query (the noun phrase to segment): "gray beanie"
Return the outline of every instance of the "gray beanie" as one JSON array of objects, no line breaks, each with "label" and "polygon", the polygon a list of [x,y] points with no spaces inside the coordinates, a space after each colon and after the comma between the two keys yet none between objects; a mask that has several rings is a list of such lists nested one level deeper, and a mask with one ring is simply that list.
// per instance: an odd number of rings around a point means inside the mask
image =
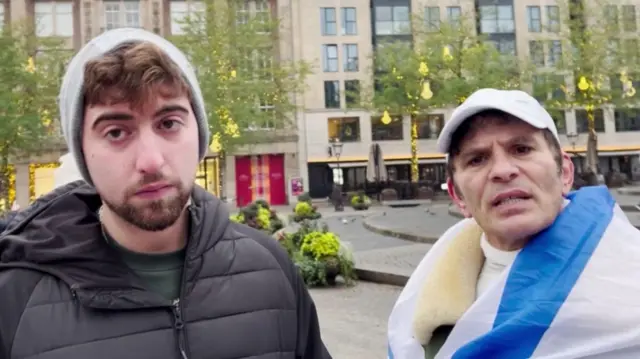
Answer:
[{"label": "gray beanie", "polygon": [[59,104],[61,125],[64,137],[70,152],[75,159],[79,170],[82,176],[88,183],[92,184],[91,178],[87,168],[82,147],[82,134],[84,119],[84,99],[82,98],[85,66],[89,61],[99,58],[108,52],[125,43],[138,41],[151,43],[162,49],[180,69],[192,93],[192,105],[199,131],[199,156],[202,160],[208,151],[210,135],[203,97],[194,69],[183,53],[169,41],[155,34],[142,29],[134,28],[120,28],[105,32],[90,41],[75,55],[69,64],[63,79],[58,100]]}]

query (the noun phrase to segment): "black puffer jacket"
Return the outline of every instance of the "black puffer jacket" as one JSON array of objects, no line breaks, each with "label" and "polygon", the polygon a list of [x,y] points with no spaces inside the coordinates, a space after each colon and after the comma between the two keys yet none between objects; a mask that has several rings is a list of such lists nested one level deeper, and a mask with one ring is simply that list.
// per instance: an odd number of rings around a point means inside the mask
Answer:
[{"label": "black puffer jacket", "polygon": [[0,359],[157,359],[170,358],[217,359],[250,358],[254,359],[299,358],[311,359],[330,358],[321,340],[315,307],[295,268],[277,242],[253,229],[230,222],[228,213],[218,199],[199,188],[195,190],[190,208],[191,224],[180,301],[170,302],[145,288],[140,281],[121,261],[114,251],[102,238],[96,213],[101,200],[92,188],[77,181],[48,195],[14,217],[0,239]]}]

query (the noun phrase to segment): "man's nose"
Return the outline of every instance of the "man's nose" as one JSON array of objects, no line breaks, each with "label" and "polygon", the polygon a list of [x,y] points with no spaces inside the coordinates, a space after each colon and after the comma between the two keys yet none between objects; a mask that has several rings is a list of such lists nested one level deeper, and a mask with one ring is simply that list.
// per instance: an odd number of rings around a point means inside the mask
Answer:
[{"label": "man's nose", "polygon": [[519,167],[513,162],[513,158],[503,151],[496,151],[492,156],[490,178],[495,181],[509,181],[517,177],[519,173]]},{"label": "man's nose", "polygon": [[143,173],[148,173],[150,174],[159,172],[163,166],[165,161],[161,140],[153,131],[141,131],[138,139],[138,143],[136,155],[136,170]]}]

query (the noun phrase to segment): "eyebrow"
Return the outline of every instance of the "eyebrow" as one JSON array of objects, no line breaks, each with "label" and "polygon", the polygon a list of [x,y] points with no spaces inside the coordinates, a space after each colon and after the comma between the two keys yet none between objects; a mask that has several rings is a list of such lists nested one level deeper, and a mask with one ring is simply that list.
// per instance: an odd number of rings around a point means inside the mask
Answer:
[{"label": "eyebrow", "polygon": [[[471,145],[469,148],[461,150],[458,155],[462,157],[467,157],[485,153],[489,151],[489,146],[478,146]],[[504,144],[508,146],[512,146],[518,144],[523,144],[527,145],[532,144],[536,142],[532,136],[528,135],[521,135],[508,140]]]},{"label": "eyebrow", "polygon": [[[95,129],[101,122],[110,121],[128,121],[133,120],[134,117],[131,114],[123,112],[107,112],[102,114],[96,119],[92,125],[92,129]],[[179,105],[168,105],[164,106],[154,113],[153,117],[158,117],[169,113],[176,112],[181,112],[185,114],[189,114],[189,110],[183,106]]]}]

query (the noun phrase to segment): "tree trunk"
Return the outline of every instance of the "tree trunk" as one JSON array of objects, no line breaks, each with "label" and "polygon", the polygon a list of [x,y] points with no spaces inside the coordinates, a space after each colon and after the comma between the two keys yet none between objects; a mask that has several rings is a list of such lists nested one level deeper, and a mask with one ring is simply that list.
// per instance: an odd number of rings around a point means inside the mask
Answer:
[{"label": "tree trunk", "polygon": [[588,134],[586,154],[587,168],[587,175],[586,179],[589,186],[602,184],[599,178],[599,170],[598,149],[597,134],[595,130],[595,119],[593,110],[589,109],[587,110],[588,124]]},{"label": "tree trunk", "polygon": [[9,192],[10,181],[9,180],[9,169],[8,156],[4,155],[0,155],[0,214],[11,209],[12,203],[10,203]]}]

